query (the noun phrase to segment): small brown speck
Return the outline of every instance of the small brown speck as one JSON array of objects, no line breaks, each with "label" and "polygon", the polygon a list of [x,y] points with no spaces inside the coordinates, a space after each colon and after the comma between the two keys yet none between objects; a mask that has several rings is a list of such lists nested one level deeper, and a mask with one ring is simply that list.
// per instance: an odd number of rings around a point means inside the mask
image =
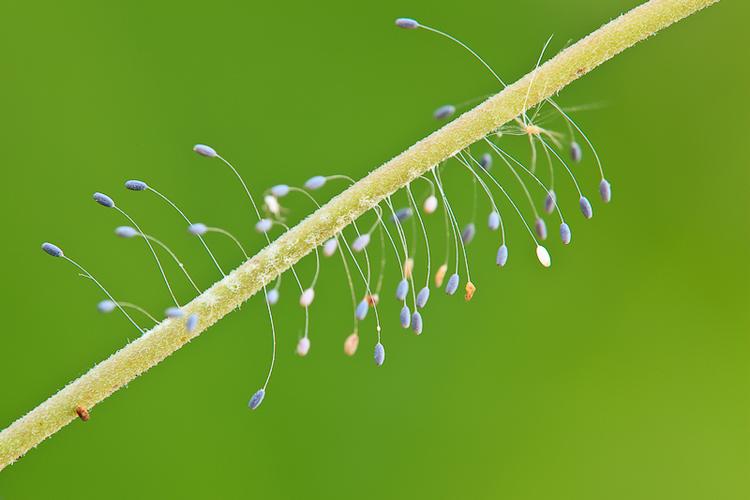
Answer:
[{"label": "small brown speck", "polygon": [[85,422],[89,420],[90,416],[90,415],[87,409],[81,406],[77,406],[75,410],[77,415],[81,420]]},{"label": "small brown speck", "polygon": [[584,68],[579,68],[576,70],[576,74],[580,76],[581,75],[586,72],[586,69]]}]

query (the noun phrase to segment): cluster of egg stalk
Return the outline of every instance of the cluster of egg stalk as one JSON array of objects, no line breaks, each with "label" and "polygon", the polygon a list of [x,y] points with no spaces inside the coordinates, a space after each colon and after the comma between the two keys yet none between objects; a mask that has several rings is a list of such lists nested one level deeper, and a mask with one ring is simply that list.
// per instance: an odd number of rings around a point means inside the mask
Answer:
[{"label": "cluster of egg stalk", "polygon": [[[139,224],[108,195],[98,192],[93,195],[94,202],[117,213],[129,224],[115,227],[115,234],[122,239],[140,239],[146,244],[166,287],[171,303],[165,310],[163,318],[173,321],[183,321],[185,330],[190,333],[195,332],[202,319],[196,314],[186,314],[183,306],[193,297],[179,299],[162,263],[164,256],[172,260],[195,293],[199,294],[203,292],[176,253],[163,241],[143,230]],[[142,180],[127,180],[124,185],[127,190],[135,192],[150,192],[164,202],[184,221],[186,230],[197,238],[221,277],[225,277],[224,267],[219,263],[219,259],[207,242],[210,234],[216,234],[220,237],[228,238],[238,249],[238,256],[246,260],[250,257],[241,240],[226,229],[191,220],[171,198]],[[94,276],[76,261],[64,254],[58,246],[45,242],[41,248],[51,256],[64,259],[77,268],[82,276],[93,281],[106,297],[97,304],[97,309],[104,314],[119,310],[141,334],[147,331],[128,311],[137,313],[155,324],[160,321],[156,316],[137,304],[116,299]],[[270,243],[269,232],[276,226],[286,227],[281,223],[262,217],[246,183],[232,165],[208,145],[195,145],[194,151],[204,157],[219,159],[235,174],[248,198],[255,220],[255,230],[263,235],[266,244]],[[276,356],[276,334],[271,305],[278,301],[280,278],[271,290],[264,287],[273,345],[270,365],[264,383],[251,399],[249,405],[254,410],[262,401],[273,370]],[[320,269],[319,264],[310,285],[304,288],[293,266],[290,270],[300,289],[300,305],[305,309],[305,324],[304,337],[299,341],[297,351],[301,355],[305,355],[309,349],[308,328],[309,322],[308,309],[314,298],[314,289]]]},{"label": "cluster of egg stalk", "polygon": [[[512,123],[502,127],[483,139],[480,144],[486,152],[476,157],[468,147],[420,177],[429,183],[430,191],[418,204],[409,185],[405,189],[408,195],[407,206],[395,208],[391,196],[374,209],[375,222],[363,232],[354,224],[356,235],[348,240],[342,232],[324,243],[322,249],[324,257],[333,257],[339,249],[349,285],[354,321],[354,332],[343,342],[346,354],[354,354],[358,345],[359,322],[365,319],[370,308],[376,311],[383,280],[383,266],[372,291],[371,286],[371,264],[367,249],[379,237],[382,245],[392,246],[400,272],[394,295],[401,306],[398,316],[400,325],[420,335],[424,326],[422,313],[430,297],[431,256],[427,230],[421,215],[433,215],[442,204],[448,250],[434,277],[435,286],[444,288],[448,295],[456,294],[463,280],[465,300],[471,300],[477,288],[472,281],[466,247],[473,241],[478,225],[473,219],[461,225],[447,195],[441,173],[447,166],[455,163],[468,171],[474,184],[486,194],[490,207],[486,224],[491,231],[499,231],[500,241],[496,254],[496,264],[501,267],[507,264],[509,253],[504,222],[497,196],[505,199],[511,212],[517,214],[528,232],[537,258],[544,267],[551,266],[551,257],[543,243],[549,237],[544,214],[559,217],[559,236],[563,244],[568,245],[572,237],[571,228],[564,217],[555,187],[555,171],[562,171],[570,179],[578,194],[578,205],[583,216],[589,220],[593,215],[592,204],[584,194],[574,172],[574,164],[581,163],[583,151],[576,137],[582,137],[593,153],[601,178],[598,190],[604,203],[611,201],[611,186],[605,178],[599,157],[586,135],[566,111],[550,99],[530,110],[526,110]],[[301,193],[318,208],[320,203],[311,195],[333,180],[354,181],[345,175],[314,175],[298,187],[283,183],[273,186],[264,193],[264,202],[270,225],[274,220],[283,220],[289,210],[284,201],[291,192]],[[409,220],[421,233],[428,256],[423,261],[427,270],[424,286],[416,286],[413,274],[415,262],[414,249],[407,242],[403,226]],[[523,135],[527,137],[531,148],[530,165],[525,164],[507,151],[499,142],[503,136]],[[461,45],[482,63],[504,87],[504,82],[473,50],[452,36],[411,19],[400,18],[395,25],[405,29],[424,29],[441,35]],[[518,184],[530,208],[532,219],[528,220],[508,190],[507,179],[502,179],[493,164],[509,175],[511,183]],[[559,117],[566,123],[567,135],[541,126],[551,113]],[[447,120],[462,106],[449,104],[440,107],[432,114],[436,120]],[[537,173],[537,150],[543,151],[550,172],[547,179]],[[380,365],[384,357],[378,318],[376,327],[378,334],[375,360]],[[356,287],[347,257],[351,259],[363,283]],[[365,254],[361,265],[353,256],[357,253]],[[540,192],[538,209],[534,189]]]},{"label": "cluster of egg stalk", "polygon": [[[504,205],[519,217],[530,236],[538,260],[545,268],[551,265],[551,255],[541,243],[548,238],[546,223],[540,212],[558,215],[560,240],[567,245],[571,240],[571,229],[564,218],[555,188],[555,172],[560,169],[570,178],[579,196],[578,204],[585,219],[593,216],[592,205],[583,193],[571,165],[581,163],[583,151],[576,138],[581,136],[593,153],[601,176],[599,191],[603,202],[611,201],[611,186],[605,178],[599,157],[588,138],[566,111],[552,100],[547,100],[530,113],[527,109],[513,122],[500,128],[480,141],[486,152],[476,157],[468,147],[418,178],[430,188],[420,200],[413,194],[411,185],[405,186],[406,206],[395,208],[392,195],[373,208],[374,222],[361,230],[356,221],[351,226],[354,234],[348,237],[342,231],[315,250],[315,274],[305,286],[294,267],[289,268],[298,289],[298,302],[305,312],[304,334],[296,343],[296,354],[305,356],[310,352],[309,310],[315,299],[315,289],[321,270],[320,252],[328,259],[339,253],[345,273],[352,304],[353,331],[344,340],[344,352],[352,357],[358,350],[360,322],[364,322],[372,308],[375,320],[374,363],[383,366],[385,355],[378,305],[385,280],[388,257],[392,249],[399,271],[393,296],[399,305],[398,324],[420,336],[424,328],[423,314],[431,295],[431,280],[448,295],[454,295],[464,281],[464,300],[471,301],[477,289],[471,278],[466,248],[475,237],[477,225],[473,217],[462,224],[449,199],[442,174],[450,164],[468,172],[476,191],[481,188],[489,204],[487,229],[500,234],[495,260],[498,267],[506,266],[509,256],[504,219],[500,207]],[[341,174],[312,176],[299,187],[286,184],[275,185],[263,193],[263,216],[247,184],[234,166],[210,146],[199,144],[192,149],[201,156],[219,160],[235,175],[248,199],[255,230],[270,244],[270,235],[275,228],[286,230],[285,216],[289,211],[283,202],[289,195],[300,195],[308,201],[311,209],[321,207],[313,193],[334,182],[353,184],[353,179]],[[194,332],[202,319],[195,314],[186,315],[169,279],[156,249],[173,261],[196,294],[202,291],[175,252],[164,242],[143,230],[130,215],[117,205],[111,197],[98,192],[93,195],[94,202],[118,213],[129,224],[115,228],[115,234],[121,238],[143,240],[154,260],[172,304],[164,310],[164,316],[173,321],[183,321],[187,332]],[[231,240],[243,259],[250,257],[239,238],[222,228],[191,220],[175,202],[160,191],[142,180],[128,180],[124,188],[136,192],[149,192],[171,207],[185,223],[187,231],[197,238],[221,277],[227,276],[206,240],[211,233]],[[82,276],[94,282],[106,298],[96,305],[102,314],[118,310],[141,333],[148,331],[127,312],[137,312],[150,322],[159,323],[158,318],[137,304],[116,300],[94,276],[55,245],[45,242],[41,248],[51,256],[66,260],[80,271]],[[276,360],[276,331],[272,310],[281,300],[281,279],[280,275],[271,288],[263,287],[272,340],[271,358],[265,381],[249,400],[248,407],[254,410],[263,402]],[[433,275],[431,247],[424,218],[435,214],[441,207],[445,232],[445,256]],[[519,185],[533,215],[533,221],[529,222],[493,168],[497,163]],[[524,164],[498,143],[501,137],[527,136],[531,150],[530,165]],[[400,18],[395,25],[405,29],[424,29],[450,39],[467,50],[484,65],[501,85],[506,86],[490,66],[465,44],[452,36],[411,19]],[[567,124],[567,135],[543,127],[545,104]],[[380,270],[374,279],[369,248],[373,241],[380,241]],[[461,106],[443,105],[432,114],[436,120],[448,120]],[[537,149],[542,150],[548,166],[547,183],[537,173]],[[531,191],[536,188],[544,194],[539,211]],[[424,282],[415,280],[416,262],[424,269]],[[417,259],[417,247],[424,245],[425,259]],[[412,236],[407,238],[405,224],[411,224]],[[507,205],[498,201],[497,196],[507,201]],[[560,154],[567,144],[568,154]]]},{"label": "cluster of egg stalk", "polygon": [[[529,110],[525,105],[522,114],[509,124],[503,126],[485,139],[493,150],[505,160],[509,159],[507,154],[498,150],[496,144],[489,143],[492,137],[499,138],[505,135],[518,135],[527,137],[531,148],[530,174],[536,171],[538,148],[544,152],[549,166],[549,182],[546,188],[544,206],[546,213],[552,213],[556,206],[555,179],[553,163],[559,162],[571,177],[579,196],[579,207],[586,218],[591,218],[593,214],[591,204],[582,191],[570,167],[554,150],[553,146],[560,149],[567,143],[570,159],[574,163],[581,163],[583,151],[577,139],[579,135],[590,148],[595,158],[600,177],[599,192],[602,200],[607,204],[611,199],[611,185],[605,177],[599,156],[587,136],[565,110],[552,99],[546,99],[529,114]],[[505,83],[488,63],[466,44],[449,34],[409,18],[400,18],[395,21],[397,27],[407,30],[415,30],[420,29],[437,34],[459,45],[469,53],[487,69],[502,88],[506,87]],[[567,135],[544,128],[541,124],[552,114],[556,114],[563,118],[567,129]],[[436,109],[433,115],[436,120],[447,120],[455,114],[458,109],[474,100],[460,105],[446,104]],[[545,44],[538,59],[527,94],[527,100],[534,83],[534,77],[551,40],[551,36]],[[485,153],[479,163],[491,165],[491,157]],[[545,104],[552,108],[551,113],[544,113]],[[526,168],[513,160],[521,169]],[[543,234],[544,229],[541,227],[537,230]],[[535,178],[535,181],[543,187],[545,186]],[[539,219],[537,215],[535,211],[535,219]]]}]

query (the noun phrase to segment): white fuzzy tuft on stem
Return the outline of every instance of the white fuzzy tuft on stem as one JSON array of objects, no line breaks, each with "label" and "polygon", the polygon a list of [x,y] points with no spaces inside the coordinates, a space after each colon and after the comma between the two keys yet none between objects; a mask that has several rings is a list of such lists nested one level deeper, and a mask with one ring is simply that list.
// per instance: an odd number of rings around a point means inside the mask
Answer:
[{"label": "white fuzzy tuft on stem", "polygon": [[477,141],[531,107],[558,92],[565,86],[630,46],[718,0],[651,0],[621,16],[565,50],[534,71],[413,146],[346,190],[225,277],[183,308],[186,315],[196,314],[199,320],[194,330],[188,332],[182,319],[168,318],[96,366],[0,433],[0,470],[12,463],[42,441],[79,416],[76,408],[89,409],[177,350],[244,302],[284,271],[382,200],[441,162]]}]

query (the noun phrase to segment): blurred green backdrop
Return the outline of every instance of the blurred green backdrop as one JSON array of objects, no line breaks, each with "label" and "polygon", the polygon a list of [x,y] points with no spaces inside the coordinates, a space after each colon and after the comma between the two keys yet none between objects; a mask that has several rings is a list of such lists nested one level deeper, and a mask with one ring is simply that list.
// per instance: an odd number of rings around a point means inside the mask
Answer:
[{"label": "blurred green backdrop", "polygon": [[[571,249],[550,242],[554,265],[546,272],[535,261],[520,224],[511,222],[511,261],[503,272],[494,268],[495,239],[483,230],[470,250],[478,292],[471,305],[434,293],[420,339],[397,328],[395,301],[385,300],[387,362],[381,370],[372,367],[372,319],[364,327],[359,355],[345,358],[341,346],[352,325],[340,261],[326,261],[312,314],[313,349],[306,360],[293,355],[302,317],[288,278],[277,311],[281,330],[278,365],[263,407],[253,414],[245,406],[267,370],[270,346],[262,302],[257,299],[92,411],[90,423],[75,422],[0,475],[0,499],[80,498],[304,498],[747,499],[750,495],[750,372],[748,368],[750,213],[747,149],[749,73],[740,60],[748,43],[746,2],[724,2],[623,54],[567,89],[558,99],[565,105],[597,104],[597,109],[575,115],[598,146],[614,189],[614,201],[585,224],[570,197],[566,206],[574,233]],[[299,184],[312,175],[339,172],[359,177],[434,129],[433,108],[498,90],[484,70],[456,47],[427,33],[396,30],[392,19],[406,14],[447,30],[474,46],[510,82],[531,68],[545,39],[554,32],[551,54],[639,2],[635,1],[437,2],[170,2],[8,2],[4,7],[0,88],[4,167],[3,332],[0,336],[0,426],[5,426],[125,343],[134,333],[122,318],[97,314],[94,305],[102,296],[70,268],[41,254],[39,243],[54,240],[93,271],[119,296],[161,311],[169,302],[144,244],[116,239],[111,230],[124,221],[90,201],[93,190],[109,192],[151,232],[174,244],[203,285],[215,278],[211,265],[172,213],[152,197],[123,191],[122,181],[139,177],[169,193],[195,218],[232,229],[257,249],[245,200],[225,168],[190,152],[196,141],[213,145],[239,165],[257,192],[278,182]],[[448,184],[460,215],[470,211],[471,185],[457,172]],[[596,177],[589,156],[579,172],[589,192],[595,193]],[[231,246],[213,239],[225,262],[240,262]],[[299,267],[306,277],[313,270],[309,259]]]}]

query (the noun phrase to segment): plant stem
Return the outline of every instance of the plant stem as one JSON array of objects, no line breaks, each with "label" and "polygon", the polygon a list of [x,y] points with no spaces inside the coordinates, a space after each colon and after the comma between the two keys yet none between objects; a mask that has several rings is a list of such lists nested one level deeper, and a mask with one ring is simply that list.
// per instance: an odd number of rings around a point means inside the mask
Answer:
[{"label": "plant stem", "polygon": [[525,99],[529,108],[555,94],[568,84],[632,45],[718,0],[651,0],[612,21],[565,50],[532,72],[413,146],[346,190],[225,277],[184,307],[186,315],[197,314],[200,322],[192,332],[186,331],[184,319],[167,319],[96,366],[0,433],[0,471],[77,417],[76,406],[89,409],[184,345],[247,300],[265,285],[382,200],[430,169],[522,113]]}]

